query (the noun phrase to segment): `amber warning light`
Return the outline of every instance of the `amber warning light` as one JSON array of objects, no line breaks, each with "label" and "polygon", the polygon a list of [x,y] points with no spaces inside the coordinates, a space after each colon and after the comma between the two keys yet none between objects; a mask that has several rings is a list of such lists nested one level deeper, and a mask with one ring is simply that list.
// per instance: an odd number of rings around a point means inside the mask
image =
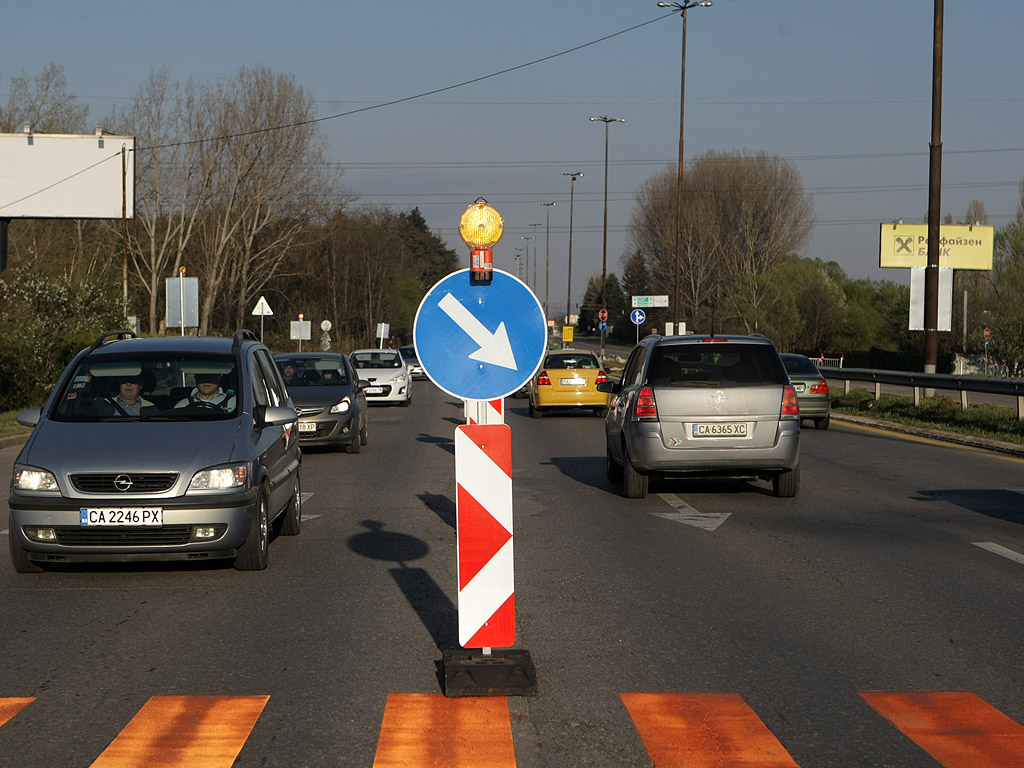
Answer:
[{"label": "amber warning light", "polygon": [[478,198],[462,215],[459,225],[460,236],[471,250],[470,279],[473,284],[490,284],[493,273],[493,246],[501,239],[503,232],[503,220],[497,210],[490,206],[484,198]]}]

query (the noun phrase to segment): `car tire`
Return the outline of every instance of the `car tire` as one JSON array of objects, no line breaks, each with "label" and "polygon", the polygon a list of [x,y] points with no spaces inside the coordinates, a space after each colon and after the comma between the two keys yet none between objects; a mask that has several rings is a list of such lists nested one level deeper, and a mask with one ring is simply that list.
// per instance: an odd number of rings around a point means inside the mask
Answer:
[{"label": "car tire", "polygon": [[261,486],[257,498],[251,526],[245,542],[238,551],[234,564],[235,569],[244,571],[265,569],[268,564],[269,543],[270,533],[268,504],[266,490]]},{"label": "car tire", "polygon": [[282,535],[293,536],[299,534],[301,527],[301,506],[302,506],[300,477],[296,474],[294,489],[293,495],[285,511],[282,516],[282,521],[280,531]]},{"label": "car tire", "polygon": [[625,497],[630,498],[646,498],[649,485],[649,476],[638,472],[632,464],[627,453],[624,452],[622,469],[623,473],[624,493]]},{"label": "car tire", "polygon": [[534,418],[541,418],[545,414],[538,409],[534,405],[532,401],[529,404],[529,415]]},{"label": "car tire", "polygon": [[614,460],[611,452],[610,447],[606,447],[606,473],[608,481],[614,483],[619,483],[623,481],[623,467]]},{"label": "car tire", "polygon": [[774,496],[782,498],[791,498],[796,496],[799,490],[800,478],[800,468],[798,463],[793,469],[784,471],[777,474],[772,478],[772,485]]},{"label": "car tire", "polygon": [[357,454],[361,452],[361,436],[358,435],[353,438],[351,442],[347,443],[344,447],[345,452],[349,454]]},{"label": "car tire", "polygon": [[826,417],[814,420],[815,429],[826,430],[829,428],[830,420],[830,413]]},{"label": "car tire", "polygon": [[368,443],[368,426],[364,420],[359,436],[359,441],[361,446],[366,446]]},{"label": "car tire", "polygon": [[21,573],[38,573],[43,571],[44,567],[33,561],[29,558],[28,553],[19,543],[14,532],[13,520],[11,520],[8,527],[9,545],[10,553],[12,564],[16,572]]}]

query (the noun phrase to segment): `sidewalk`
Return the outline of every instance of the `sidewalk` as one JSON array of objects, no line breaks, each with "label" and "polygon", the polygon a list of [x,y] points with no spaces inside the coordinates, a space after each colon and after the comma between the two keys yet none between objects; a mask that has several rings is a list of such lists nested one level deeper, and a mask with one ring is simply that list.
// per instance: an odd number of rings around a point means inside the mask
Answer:
[{"label": "sidewalk", "polygon": [[948,432],[940,430],[897,423],[855,414],[845,413],[833,410],[830,417],[834,421],[841,421],[875,427],[893,432],[923,437],[945,442],[978,448],[1012,456],[1024,457],[1024,445]]}]

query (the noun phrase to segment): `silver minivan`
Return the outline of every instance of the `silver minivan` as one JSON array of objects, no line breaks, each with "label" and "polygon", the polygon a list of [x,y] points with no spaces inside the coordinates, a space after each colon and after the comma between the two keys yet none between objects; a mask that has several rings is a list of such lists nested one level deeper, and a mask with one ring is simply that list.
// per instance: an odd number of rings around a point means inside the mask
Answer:
[{"label": "silver minivan", "polygon": [[646,497],[650,478],[700,475],[758,478],[771,481],[775,496],[794,497],[799,489],[799,411],[796,394],[774,344],[761,336],[692,336],[668,337],[651,336],[641,341],[629,355],[620,381],[601,384],[598,389],[614,394],[606,420],[606,461],[609,480],[623,482],[626,497]]},{"label": "silver minivan", "polygon": [[52,564],[99,561],[232,559],[240,571],[266,568],[272,528],[286,535],[298,534],[301,520],[300,453],[296,423],[298,416],[268,349],[248,331],[240,331],[231,338],[182,337],[136,338],[129,330],[104,334],[70,363],[43,408],[20,412],[18,422],[35,428],[15,463],[10,495],[9,545],[13,565],[18,572],[37,572]]}]

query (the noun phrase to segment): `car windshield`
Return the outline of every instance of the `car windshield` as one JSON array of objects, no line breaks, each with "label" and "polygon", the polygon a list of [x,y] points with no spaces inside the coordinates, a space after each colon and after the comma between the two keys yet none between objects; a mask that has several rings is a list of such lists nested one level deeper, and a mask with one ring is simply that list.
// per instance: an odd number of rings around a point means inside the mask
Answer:
[{"label": "car windshield", "polygon": [[408,361],[413,362],[419,361],[414,348],[410,346],[408,347],[401,347],[400,352],[403,358]]},{"label": "car windshield", "polygon": [[277,357],[275,360],[288,387],[319,386],[338,386],[351,384],[343,361],[337,357],[329,358],[285,358]]},{"label": "car windshield", "polygon": [[728,343],[697,343],[693,344],[660,345],[653,351],[647,380],[655,387],[740,387],[787,384],[788,377],[774,348],[761,344]]},{"label": "car windshield", "polygon": [[544,363],[544,368],[555,369],[596,369],[600,367],[597,359],[594,355],[587,353],[575,353],[573,354],[551,354],[546,357]]},{"label": "car windshield", "polygon": [[818,376],[819,372],[812,362],[806,356],[790,355],[784,355],[783,362],[788,373],[793,374],[801,374],[814,376]]},{"label": "car windshield", "polygon": [[234,358],[229,355],[145,353],[129,356],[105,354],[87,356],[80,363],[58,397],[53,418],[58,421],[80,421],[89,422],[114,420],[133,421],[157,420],[196,421],[225,418],[234,414],[238,406],[236,394],[238,376]]},{"label": "car windshield", "polygon": [[402,359],[399,354],[393,351],[383,351],[361,352],[356,352],[351,355],[351,360],[354,366],[359,369],[402,368]]}]

